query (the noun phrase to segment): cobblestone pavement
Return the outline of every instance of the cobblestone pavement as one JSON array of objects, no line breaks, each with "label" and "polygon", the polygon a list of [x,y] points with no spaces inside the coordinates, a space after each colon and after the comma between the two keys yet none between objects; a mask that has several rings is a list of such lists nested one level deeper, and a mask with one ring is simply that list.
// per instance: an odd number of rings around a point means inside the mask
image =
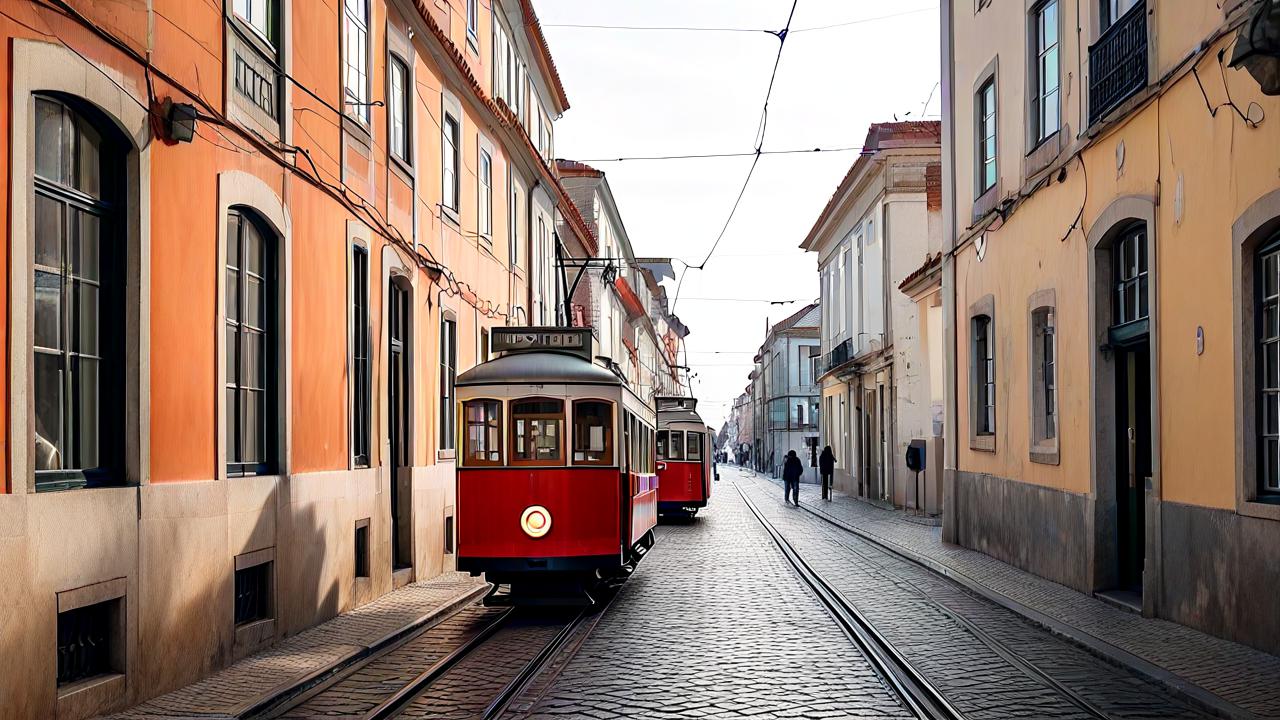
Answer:
[{"label": "cobblestone pavement", "polygon": [[[1221,699],[1226,710],[1232,705],[1261,717],[1280,717],[1280,657],[1194,630],[1185,626],[1120,610],[1089,596],[1021,570],[976,551],[942,543],[940,527],[919,524],[901,512],[883,509],[838,493],[830,503],[820,500],[818,486],[801,484],[801,502],[850,524],[878,541],[1000,595],[1048,619],[1091,647],[1100,647],[1104,654],[1132,656],[1172,675],[1195,693]],[[774,486],[780,497],[780,486],[753,472],[722,467],[721,474],[744,475]]]},{"label": "cobblestone pavement", "polygon": [[364,650],[372,644],[421,620],[427,615],[454,604],[478,588],[478,581],[462,574],[450,573],[430,580],[409,585],[348,613],[285,640],[274,647],[246,658],[205,679],[143,703],[113,717],[131,720],[158,718],[235,718],[257,703]]},{"label": "cobblestone pavement", "polygon": [[711,506],[690,524],[660,527],[659,539],[579,650],[527,716],[531,718],[641,718],[648,720],[679,718],[865,718],[910,717],[795,574],[775,545],[729,484],[721,481]]},{"label": "cobblestone pavement", "polygon": [[1168,690],[1130,672],[1103,663],[1082,649],[1056,637],[1000,606],[972,595],[952,581],[886,551],[846,531],[783,503],[779,486],[752,480],[734,471],[722,471],[722,477],[742,487],[760,509],[803,557],[856,607],[969,718],[1091,718],[1097,713],[1116,718],[1198,718],[1206,715],[1169,696]]}]

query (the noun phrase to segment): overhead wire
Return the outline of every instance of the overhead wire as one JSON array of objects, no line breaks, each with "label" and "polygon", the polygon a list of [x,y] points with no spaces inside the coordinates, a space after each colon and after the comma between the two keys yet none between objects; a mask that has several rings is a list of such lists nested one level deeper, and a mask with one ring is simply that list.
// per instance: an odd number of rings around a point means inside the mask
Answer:
[{"label": "overhead wire", "polygon": [[746,157],[757,155],[777,155],[831,153],[855,151],[862,151],[862,146],[847,146],[845,147],[824,148],[818,147],[781,150],[762,150],[758,152],[751,151],[716,153],[631,156],[592,158],[578,160],[584,163],[624,162],[631,161],[657,161]]},{"label": "overhead wire", "polygon": [[[757,33],[776,34],[776,31],[762,28],[711,26],[659,26],[574,23],[546,23],[541,26],[547,28],[590,29],[631,31],[680,32],[735,33]],[[937,10],[936,6],[929,6],[877,16],[855,19],[832,24],[792,29],[792,33],[821,31],[857,25]]]}]

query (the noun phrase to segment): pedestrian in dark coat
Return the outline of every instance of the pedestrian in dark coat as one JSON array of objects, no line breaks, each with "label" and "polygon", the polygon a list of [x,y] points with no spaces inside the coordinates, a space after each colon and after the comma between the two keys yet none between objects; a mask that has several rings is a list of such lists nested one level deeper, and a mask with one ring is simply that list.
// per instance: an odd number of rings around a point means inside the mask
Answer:
[{"label": "pedestrian in dark coat", "polygon": [[836,459],[830,446],[825,446],[819,458],[819,468],[821,476],[822,487],[822,498],[825,500],[831,500],[832,478]]},{"label": "pedestrian in dark coat", "polygon": [[791,449],[786,456],[783,470],[784,490],[784,503],[793,495],[795,505],[799,507],[799,482],[803,472],[803,466],[795,451]]}]

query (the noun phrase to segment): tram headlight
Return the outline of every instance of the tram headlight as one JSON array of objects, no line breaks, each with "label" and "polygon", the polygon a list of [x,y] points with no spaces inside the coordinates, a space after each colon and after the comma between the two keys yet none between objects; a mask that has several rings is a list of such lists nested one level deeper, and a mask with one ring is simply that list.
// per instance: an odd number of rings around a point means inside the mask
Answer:
[{"label": "tram headlight", "polygon": [[545,507],[536,505],[527,508],[523,511],[520,522],[521,529],[529,536],[533,538],[539,538],[547,534],[551,526],[551,515]]}]

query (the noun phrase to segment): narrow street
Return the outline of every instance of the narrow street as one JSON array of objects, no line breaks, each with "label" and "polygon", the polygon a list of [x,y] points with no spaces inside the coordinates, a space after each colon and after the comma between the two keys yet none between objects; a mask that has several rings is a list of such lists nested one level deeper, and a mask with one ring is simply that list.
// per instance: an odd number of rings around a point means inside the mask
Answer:
[{"label": "narrow street", "polygon": [[465,607],[436,625],[268,711],[263,717],[582,718],[736,718],[740,717],[899,718],[920,716],[900,689],[894,671],[876,663],[845,633],[787,558],[761,519],[766,520],[803,561],[905,661],[942,700],[949,718],[1198,718],[1211,716],[1171,695],[1168,689],[1103,660],[941,576],[833,524],[823,512],[783,504],[779,485],[747,471],[725,466],[711,505],[692,520],[662,524],[656,545],[628,581],[576,624],[573,611]]}]

